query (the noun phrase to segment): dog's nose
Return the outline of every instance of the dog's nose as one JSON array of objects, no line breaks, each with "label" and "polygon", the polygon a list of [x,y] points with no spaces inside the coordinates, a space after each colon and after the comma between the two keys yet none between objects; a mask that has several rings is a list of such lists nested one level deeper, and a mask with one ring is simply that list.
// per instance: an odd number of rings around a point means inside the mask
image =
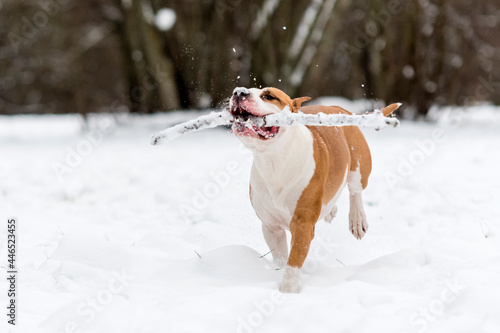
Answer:
[{"label": "dog's nose", "polygon": [[250,93],[248,89],[244,87],[238,87],[233,90],[233,96],[236,97],[246,97],[250,95]]}]

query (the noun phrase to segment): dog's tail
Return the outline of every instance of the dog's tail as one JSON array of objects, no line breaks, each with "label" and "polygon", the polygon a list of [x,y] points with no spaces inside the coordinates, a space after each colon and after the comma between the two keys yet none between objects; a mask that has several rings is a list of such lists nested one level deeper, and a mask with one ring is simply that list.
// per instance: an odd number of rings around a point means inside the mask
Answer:
[{"label": "dog's tail", "polygon": [[389,115],[399,108],[402,104],[403,103],[394,103],[387,106],[381,110],[380,111],[384,114],[382,115],[387,116]]}]

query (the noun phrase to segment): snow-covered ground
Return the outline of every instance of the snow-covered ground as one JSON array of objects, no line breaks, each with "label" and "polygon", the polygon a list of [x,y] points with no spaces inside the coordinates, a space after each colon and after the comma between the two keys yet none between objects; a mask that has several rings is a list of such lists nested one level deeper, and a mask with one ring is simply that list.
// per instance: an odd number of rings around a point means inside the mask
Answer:
[{"label": "snow-covered ground", "polygon": [[345,193],[339,202],[339,213],[331,224],[319,222],[302,278],[301,294],[281,294],[277,291],[282,272],[273,265],[247,194],[251,156],[224,127],[187,135],[163,146],[149,146],[150,135],[175,123],[199,115],[191,112],[143,117],[92,117],[92,135],[82,134],[77,116],[32,116],[0,117],[0,244],[2,332],[7,332],[6,235],[8,216],[18,218],[18,319],[14,332],[321,332],[440,332],[500,332],[500,174],[500,108],[485,106],[467,110],[443,110],[434,123],[403,121],[399,129],[364,130],[371,149],[375,166],[364,198],[370,229],[362,241],[356,240],[348,230],[348,199]]}]

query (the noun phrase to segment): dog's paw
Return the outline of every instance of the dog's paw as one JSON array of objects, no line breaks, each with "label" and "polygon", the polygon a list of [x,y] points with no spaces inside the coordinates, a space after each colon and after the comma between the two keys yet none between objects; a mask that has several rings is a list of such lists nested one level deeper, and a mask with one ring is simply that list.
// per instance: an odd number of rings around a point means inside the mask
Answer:
[{"label": "dog's paw", "polygon": [[349,228],[354,237],[355,237],[360,240],[365,234],[366,233],[368,229],[368,225],[366,215],[363,210],[359,210],[355,209],[357,210],[351,210],[349,214]]},{"label": "dog's paw", "polygon": [[299,293],[300,291],[300,290],[299,286],[290,286],[282,284],[280,287],[280,292],[285,293]]},{"label": "dog's paw", "polygon": [[276,257],[278,258],[273,258],[273,262],[278,268],[283,269],[285,266],[287,262],[288,258],[284,257]]},{"label": "dog's paw", "polygon": [[284,272],[281,285],[279,290],[283,293],[299,293],[300,289],[299,283],[300,277],[300,269],[296,267],[292,267],[287,265]]},{"label": "dog's paw", "polygon": [[324,219],[326,223],[331,223],[333,219],[334,219],[336,215],[338,210],[337,206],[334,206],[330,212],[326,215]]}]

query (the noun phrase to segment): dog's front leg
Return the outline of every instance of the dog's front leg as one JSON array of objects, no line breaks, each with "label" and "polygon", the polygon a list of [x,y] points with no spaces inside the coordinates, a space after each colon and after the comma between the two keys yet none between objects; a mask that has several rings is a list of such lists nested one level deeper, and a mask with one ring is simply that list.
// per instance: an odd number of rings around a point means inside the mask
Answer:
[{"label": "dog's front leg", "polygon": [[305,209],[301,212],[296,212],[290,224],[290,230],[292,237],[292,245],[288,261],[283,276],[280,291],[286,293],[298,293],[299,291],[300,271],[308,254],[311,242],[314,237],[315,224],[319,218],[320,210],[314,209]]},{"label": "dog's front leg", "polygon": [[287,261],[288,249],[285,230],[280,227],[274,227],[263,224],[262,227],[264,237],[267,244],[272,254],[274,262],[279,266],[282,267],[286,264]]}]

